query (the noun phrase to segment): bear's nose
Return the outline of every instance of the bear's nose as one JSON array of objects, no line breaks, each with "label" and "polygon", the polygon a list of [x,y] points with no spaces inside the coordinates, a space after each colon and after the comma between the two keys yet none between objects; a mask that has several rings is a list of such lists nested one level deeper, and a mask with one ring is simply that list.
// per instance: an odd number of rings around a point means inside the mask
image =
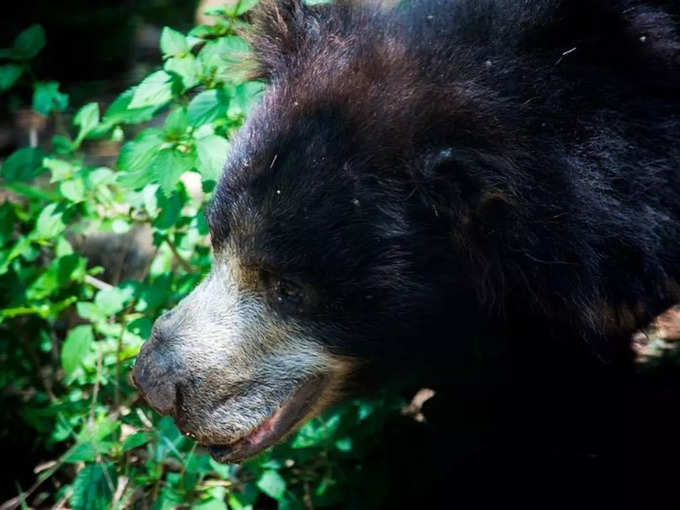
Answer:
[{"label": "bear's nose", "polygon": [[175,409],[177,397],[177,388],[180,377],[180,370],[174,360],[172,350],[168,345],[168,319],[171,315],[167,314],[157,320],[150,339],[145,343],[138,356],[132,374],[132,381],[149,405],[162,415],[172,414]]}]

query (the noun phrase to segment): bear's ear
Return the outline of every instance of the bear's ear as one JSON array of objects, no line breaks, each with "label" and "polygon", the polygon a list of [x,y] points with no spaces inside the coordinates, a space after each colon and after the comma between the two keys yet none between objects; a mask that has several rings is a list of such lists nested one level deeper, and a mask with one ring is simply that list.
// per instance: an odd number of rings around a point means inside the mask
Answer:
[{"label": "bear's ear", "polygon": [[463,229],[470,235],[481,238],[495,237],[513,223],[516,218],[516,199],[502,177],[512,172],[511,164],[506,160],[492,157],[482,152],[448,147],[447,148],[430,151],[424,157],[420,171],[426,203],[437,213],[448,214],[453,225]]},{"label": "bear's ear", "polygon": [[315,21],[310,8],[304,5],[303,0],[261,0],[254,10],[252,15],[253,31],[247,37],[253,48],[256,62],[255,77],[265,80],[269,80],[279,72],[289,68],[290,61],[300,50],[306,42]]}]

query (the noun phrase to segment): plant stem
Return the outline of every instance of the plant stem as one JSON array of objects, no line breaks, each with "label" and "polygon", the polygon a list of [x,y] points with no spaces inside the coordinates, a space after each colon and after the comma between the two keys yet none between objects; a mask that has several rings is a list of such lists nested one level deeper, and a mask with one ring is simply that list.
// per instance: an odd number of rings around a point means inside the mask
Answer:
[{"label": "plant stem", "polygon": [[167,244],[175,257],[184,270],[188,273],[192,273],[195,272],[191,266],[179,253],[176,247],[172,241],[166,236],[164,239]]}]

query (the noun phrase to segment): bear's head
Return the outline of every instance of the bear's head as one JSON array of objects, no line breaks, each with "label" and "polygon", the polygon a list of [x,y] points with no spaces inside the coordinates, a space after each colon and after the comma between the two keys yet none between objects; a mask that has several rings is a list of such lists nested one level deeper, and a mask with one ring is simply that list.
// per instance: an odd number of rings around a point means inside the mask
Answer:
[{"label": "bear's head", "polygon": [[486,154],[511,154],[494,147],[511,145],[482,93],[467,83],[424,74],[425,57],[411,47],[409,31],[377,8],[346,5],[307,7],[297,0],[263,2],[255,16],[256,30],[252,40],[260,74],[269,83],[264,96],[234,140],[208,214],[215,260],[211,274],[172,310],[157,320],[133,370],[136,383],[150,405],[163,414],[170,414],[184,433],[209,447],[218,461],[242,460],[277,442],[309,417],[370,380],[409,382],[439,363],[450,370],[451,352],[462,349],[465,326],[479,323],[479,299],[493,305],[494,266],[475,254],[497,242],[495,225],[513,220],[513,190],[487,177],[483,169],[510,163]]}]

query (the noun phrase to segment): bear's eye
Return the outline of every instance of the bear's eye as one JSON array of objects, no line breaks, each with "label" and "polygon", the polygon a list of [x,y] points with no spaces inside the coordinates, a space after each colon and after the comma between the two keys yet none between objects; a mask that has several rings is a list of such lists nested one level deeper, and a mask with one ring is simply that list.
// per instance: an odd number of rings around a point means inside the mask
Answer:
[{"label": "bear's eye", "polygon": [[288,280],[282,279],[277,279],[274,285],[274,289],[276,296],[276,300],[280,303],[298,304],[303,299],[303,291],[300,286]]},{"label": "bear's eye", "polygon": [[271,303],[285,311],[293,312],[294,311],[300,311],[304,308],[306,296],[305,289],[302,285],[288,279],[282,278],[276,274],[262,269],[261,276],[268,299]]}]

